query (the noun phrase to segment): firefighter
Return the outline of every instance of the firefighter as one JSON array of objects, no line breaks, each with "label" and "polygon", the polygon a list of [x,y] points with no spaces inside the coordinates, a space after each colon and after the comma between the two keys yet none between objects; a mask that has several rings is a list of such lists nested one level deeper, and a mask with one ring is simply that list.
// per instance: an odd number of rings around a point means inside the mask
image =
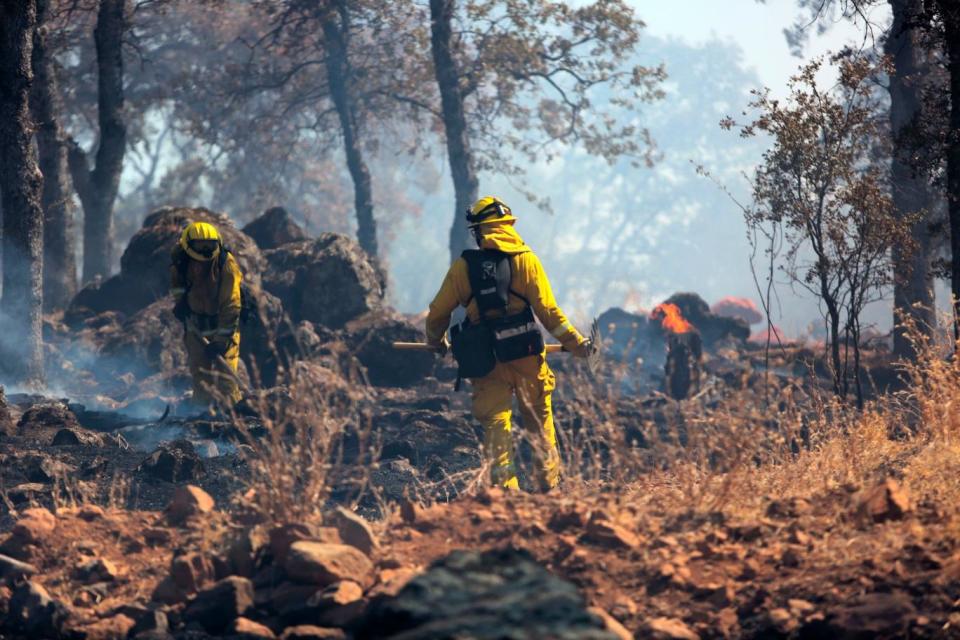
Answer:
[{"label": "firefighter", "polygon": [[544,340],[536,319],[569,351],[582,358],[590,354],[590,344],[567,319],[557,304],[548,279],[539,259],[523,241],[514,226],[516,219],[507,205],[497,197],[487,196],[478,200],[466,213],[468,225],[480,250],[466,251],[452,265],[430,307],[426,323],[427,343],[444,353],[448,347],[447,332],[452,313],[459,305],[466,308],[466,320],[451,330],[452,347],[463,377],[471,378],[473,414],[484,426],[484,456],[491,469],[491,484],[517,490],[518,484],[511,433],[513,399],[517,399],[524,429],[531,436],[536,459],[536,479],[541,491],[550,490],[559,483],[560,463],[551,404],[551,394],[555,387],[555,375],[546,362]]},{"label": "firefighter", "polygon": [[[174,316],[184,324],[186,349],[193,382],[193,402],[209,408],[214,405],[233,406],[242,396],[234,376],[239,364],[241,296],[242,273],[232,253],[224,247],[220,234],[214,225],[204,222],[191,222],[185,228],[171,254],[171,293],[175,301]],[[234,375],[223,370],[224,362]]]}]

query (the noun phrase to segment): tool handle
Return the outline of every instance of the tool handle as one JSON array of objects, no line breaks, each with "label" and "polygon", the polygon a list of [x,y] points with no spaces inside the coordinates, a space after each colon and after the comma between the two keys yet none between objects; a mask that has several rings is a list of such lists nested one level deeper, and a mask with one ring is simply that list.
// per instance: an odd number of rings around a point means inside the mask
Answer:
[{"label": "tool handle", "polygon": [[399,342],[392,342],[392,347],[397,350],[424,351],[436,352],[440,350],[426,343],[414,342]]},{"label": "tool handle", "polygon": [[[392,343],[392,347],[397,350],[420,351],[438,352],[438,349],[425,343],[415,342],[404,342],[398,341]],[[546,353],[550,354],[555,353],[564,352],[563,346],[559,344],[546,344]]]}]

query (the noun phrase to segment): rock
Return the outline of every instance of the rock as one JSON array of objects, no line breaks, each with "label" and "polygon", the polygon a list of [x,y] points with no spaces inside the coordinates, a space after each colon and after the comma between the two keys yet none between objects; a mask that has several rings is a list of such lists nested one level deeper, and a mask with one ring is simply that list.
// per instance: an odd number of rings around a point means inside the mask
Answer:
[{"label": "rock", "polygon": [[585,527],[588,521],[587,509],[578,505],[567,505],[558,509],[552,513],[546,525],[554,531],[561,532],[571,529],[581,529]]},{"label": "rock", "polygon": [[623,549],[632,549],[638,547],[642,541],[637,535],[621,526],[601,517],[597,518],[592,517],[586,526],[585,538],[591,542],[610,548]]},{"label": "rock", "polygon": [[257,534],[250,528],[237,534],[233,539],[226,554],[226,559],[232,574],[244,577],[252,577],[255,569],[257,552],[265,543],[263,536]]},{"label": "rock", "polygon": [[24,511],[22,515],[15,524],[12,530],[12,536],[27,544],[42,544],[51,537],[57,525],[57,519],[50,511],[44,508],[32,508]]},{"label": "rock", "polygon": [[298,625],[286,628],[281,636],[281,640],[345,640],[347,636],[342,630],[338,629],[325,628],[312,625]]},{"label": "rock", "polygon": [[371,599],[385,596],[389,597],[396,596],[409,581],[420,573],[415,569],[410,567],[401,567],[394,569],[385,569],[379,572],[377,584],[367,593]]},{"label": "rock", "polygon": [[8,489],[6,495],[15,505],[20,505],[26,503],[37,503],[42,501],[50,495],[52,491],[52,486],[41,483],[30,482],[18,484]]},{"label": "rock", "polygon": [[61,630],[71,614],[67,606],[52,598],[42,586],[32,581],[26,581],[14,590],[9,601],[6,619],[0,622],[0,629],[4,628],[24,634],[29,638],[60,638]]},{"label": "rock", "polygon": [[307,540],[316,538],[316,530],[309,525],[301,523],[288,523],[272,528],[268,533],[268,542],[272,556],[277,563],[282,565],[285,562],[290,546],[296,542],[303,540]]},{"label": "rock", "polygon": [[141,379],[156,374],[171,374],[189,375],[186,351],[183,342],[183,326],[173,315],[173,300],[169,295],[147,305],[126,319],[119,330],[105,334],[99,342],[99,355],[104,374],[114,377],[132,375]]},{"label": "rock", "polygon": [[858,509],[859,514],[866,519],[875,523],[879,523],[892,520],[900,520],[913,510],[908,491],[904,489],[891,477],[881,483],[864,492],[860,498]]},{"label": "rock", "polygon": [[427,352],[397,351],[391,346],[394,341],[421,342],[426,339],[423,330],[414,326],[396,313],[383,310],[376,310],[350,321],[345,328],[347,345],[367,370],[368,379],[374,386],[399,387],[415,386],[434,371],[435,360],[434,354]]},{"label": "rock", "polygon": [[211,587],[199,592],[194,600],[189,603],[184,611],[184,620],[188,622],[197,622],[205,628],[208,632],[217,633],[224,631],[233,620],[247,612],[254,604],[254,591],[252,583],[249,579],[236,576],[230,576],[218,582]]},{"label": "rock", "polygon": [[665,343],[662,338],[653,334],[652,325],[646,316],[630,313],[619,308],[611,308],[601,314],[597,319],[604,345],[604,356],[616,361],[633,364],[639,360],[651,360],[662,363],[665,357]]},{"label": "rock", "polygon": [[76,469],[72,466],[45,454],[27,454],[20,459],[20,467],[22,472],[30,482],[45,483],[51,483],[58,479],[65,480],[73,475]]},{"label": "rock", "polygon": [[415,578],[395,597],[375,600],[355,627],[355,639],[362,640],[376,638],[402,638],[409,640],[462,637],[487,640],[503,638],[573,638],[614,640],[617,636],[605,630],[601,619],[587,610],[582,596],[576,586],[551,574],[537,563],[528,552],[509,548],[482,552],[456,551],[434,563],[427,572]]},{"label": "rock", "polygon": [[316,585],[306,585],[289,582],[281,582],[280,584],[266,588],[258,589],[257,594],[258,603],[266,603],[272,611],[276,613],[286,625],[309,622],[315,612],[307,605],[308,600],[320,590]]},{"label": "rock", "polygon": [[141,462],[135,471],[149,476],[172,483],[198,480],[205,475],[205,470],[201,459],[190,442],[183,440],[178,440],[171,443],[162,445]]},{"label": "rock", "polygon": [[206,491],[194,485],[185,485],[176,488],[170,501],[165,510],[168,521],[172,523],[181,523],[192,517],[213,512],[215,505],[215,501]]},{"label": "rock", "polygon": [[175,605],[186,601],[189,594],[178,586],[174,579],[170,576],[166,576],[157,584],[151,595],[151,601],[168,605]]},{"label": "rock", "polygon": [[124,614],[120,614],[100,620],[92,624],[76,628],[74,631],[86,640],[125,640],[135,626],[135,621]]},{"label": "rock", "polygon": [[331,524],[336,528],[343,543],[355,547],[369,557],[379,546],[377,539],[369,523],[361,516],[354,512],[339,506],[328,515]]},{"label": "rock", "polygon": [[315,594],[307,601],[306,607],[313,610],[316,616],[314,621],[324,626],[333,627],[349,627],[362,613],[366,604],[363,600],[363,588],[351,580],[345,580],[334,584]]},{"label": "rock", "polygon": [[104,558],[97,558],[77,564],[73,572],[73,577],[78,580],[86,584],[90,584],[104,582],[111,582],[117,578],[118,574],[118,570],[115,564],[109,560]]},{"label": "rock", "polygon": [[194,552],[177,556],[171,561],[170,576],[177,588],[187,594],[196,593],[214,581],[215,573],[213,563],[207,555],[199,552]]},{"label": "rock", "polygon": [[326,586],[342,580],[355,580],[365,588],[371,586],[373,577],[373,566],[367,556],[352,546],[303,540],[291,544],[283,566],[290,578],[298,582]]},{"label": "rock", "polygon": [[227,216],[204,209],[166,207],[155,211],[146,217],[141,229],[134,234],[122,255],[120,273],[94,286],[87,286],[77,294],[65,313],[65,322],[73,327],[84,319],[105,311],[117,311],[131,316],[168,294],[170,254],[185,226],[192,221],[206,221],[217,227],[226,245],[233,251],[248,282],[259,283],[259,275],[263,269],[263,257],[254,241],[236,228]]},{"label": "rock", "polygon": [[287,211],[282,207],[272,207],[257,218],[243,227],[242,231],[254,240],[261,250],[274,249],[284,244],[306,240],[308,237],[304,229],[292,220]]},{"label": "rock", "polygon": [[241,640],[272,639],[276,637],[272,630],[268,627],[244,617],[238,617],[230,626],[228,630],[229,634]]},{"label": "rock", "polygon": [[323,233],[317,239],[287,244],[265,253],[268,266],[264,279],[264,288],[281,300],[284,308],[295,323],[305,320],[334,329],[342,328],[348,322],[370,311],[380,308],[383,301],[386,281],[383,272],[371,262],[366,254],[354,240],[338,234]]},{"label": "rock", "polygon": [[57,446],[67,445],[76,446],[103,447],[106,443],[106,439],[101,434],[80,428],[65,428],[58,431],[54,436],[50,445]]},{"label": "rock", "polygon": [[765,317],[761,311],[751,299],[739,297],[727,296],[712,305],[710,308],[711,313],[716,316],[730,318],[737,318],[749,325],[757,324],[763,322]]},{"label": "rock", "polygon": [[857,603],[849,606],[842,606],[830,611],[825,622],[815,622],[812,626],[816,626],[818,631],[825,632],[820,637],[832,637],[845,638],[906,637],[911,623],[918,613],[911,600],[906,594],[895,592],[893,593],[872,593],[861,597]]},{"label": "rock", "polygon": [[150,610],[137,618],[136,623],[129,635],[134,638],[149,634],[154,637],[167,635],[169,631],[169,622],[167,616],[163,611],[155,610]]},{"label": "rock", "polygon": [[97,520],[101,520],[106,517],[105,511],[99,506],[91,504],[85,504],[78,508],[76,513],[77,517],[87,522],[92,522]]},{"label": "rock", "polygon": [[151,527],[144,530],[143,534],[144,540],[146,544],[153,547],[167,545],[170,541],[172,536],[168,529],[157,527]]},{"label": "rock", "polygon": [[694,293],[676,293],[664,302],[674,304],[679,308],[684,318],[688,320],[699,332],[702,338],[704,346],[708,348],[715,348],[726,342],[744,343],[750,337],[750,329],[749,324],[740,318],[724,317],[716,315],[711,311],[708,304],[698,295]]},{"label": "rock", "polygon": [[634,635],[625,628],[622,624],[601,608],[593,606],[588,608],[588,611],[602,619],[604,624],[604,628],[615,636],[619,640],[634,640]]},{"label": "rock", "polygon": [[699,635],[692,630],[684,623],[680,620],[661,617],[648,620],[645,626],[645,630],[650,638],[654,638],[658,640],[699,640]]},{"label": "rock", "polygon": [[6,580],[12,583],[17,581],[22,578],[36,574],[39,570],[33,565],[5,555],[0,554],[0,580]]},{"label": "rock", "polygon": [[44,428],[58,427],[71,428],[80,428],[75,414],[63,402],[49,402],[33,405],[24,412],[17,423],[17,430],[21,433]]}]

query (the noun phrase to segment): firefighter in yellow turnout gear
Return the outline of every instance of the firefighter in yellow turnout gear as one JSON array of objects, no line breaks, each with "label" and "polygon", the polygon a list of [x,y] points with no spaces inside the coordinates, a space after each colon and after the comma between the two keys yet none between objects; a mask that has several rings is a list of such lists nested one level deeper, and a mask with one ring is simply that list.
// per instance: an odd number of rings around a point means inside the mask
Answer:
[{"label": "firefighter in yellow turnout gear", "polygon": [[[539,259],[523,241],[514,227],[515,219],[510,209],[498,198],[487,196],[477,201],[467,213],[467,219],[481,252],[467,252],[452,264],[439,291],[431,304],[426,322],[427,342],[445,351],[447,344],[446,334],[453,311],[459,306],[466,307],[467,319],[473,325],[482,324],[480,304],[486,292],[492,292],[493,285],[476,293],[471,285],[471,278],[478,282],[471,272],[471,253],[497,257],[482,250],[491,250],[504,255],[503,263],[509,265],[508,286],[501,286],[505,308],[485,312],[483,321],[521,317],[531,309],[537,320],[574,355],[585,357],[589,352],[589,343],[568,320],[557,304],[548,279]],[[551,404],[551,394],[555,387],[555,375],[547,364],[542,338],[531,314],[528,322],[520,321],[516,328],[494,331],[495,335],[522,337],[516,332],[536,330],[537,336],[530,334],[529,353],[505,362],[498,352],[496,363],[488,374],[473,379],[473,414],[484,426],[484,455],[491,468],[492,484],[517,489],[518,485],[511,432],[513,398],[517,398],[524,428],[532,437],[536,459],[536,474],[541,490],[553,489],[559,481],[560,463]],[[487,274],[501,267],[481,263],[479,270]]]},{"label": "firefighter in yellow turnout gear", "polygon": [[186,349],[193,382],[193,398],[195,405],[208,406],[219,403],[234,404],[240,399],[241,393],[235,380],[218,366],[217,356],[222,356],[228,366],[236,373],[239,363],[241,296],[242,274],[234,257],[223,245],[219,232],[213,225],[203,222],[192,222],[184,230],[171,255],[171,293],[175,299],[174,315],[184,324]]}]

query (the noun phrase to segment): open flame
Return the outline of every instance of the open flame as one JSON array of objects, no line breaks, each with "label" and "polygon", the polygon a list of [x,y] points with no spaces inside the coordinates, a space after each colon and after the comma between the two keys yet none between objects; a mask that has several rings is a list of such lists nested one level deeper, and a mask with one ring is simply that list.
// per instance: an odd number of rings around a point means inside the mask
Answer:
[{"label": "open flame", "polygon": [[660,322],[663,329],[670,333],[679,334],[689,333],[695,330],[693,326],[683,316],[678,306],[671,303],[662,303],[655,308],[651,314],[651,319]]}]

